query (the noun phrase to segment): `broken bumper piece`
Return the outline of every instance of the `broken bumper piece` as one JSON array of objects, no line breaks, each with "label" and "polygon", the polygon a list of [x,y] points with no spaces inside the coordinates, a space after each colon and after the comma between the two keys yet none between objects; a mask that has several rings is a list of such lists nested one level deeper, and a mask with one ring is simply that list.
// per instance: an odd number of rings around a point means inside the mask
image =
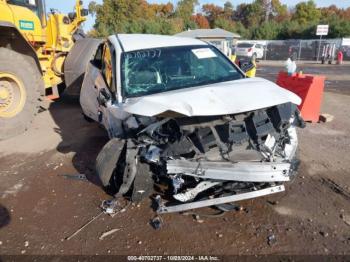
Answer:
[{"label": "broken bumper piece", "polygon": [[167,160],[167,170],[168,174],[180,174],[205,179],[248,182],[284,182],[290,180],[291,170],[291,164],[282,162],[240,162],[236,163],[226,162],[198,161],[180,160]]},{"label": "broken bumper piece", "polygon": [[282,185],[278,185],[280,186],[275,186],[259,190],[228,196],[211,199],[182,204],[171,206],[165,206],[158,197],[158,205],[157,213],[161,214],[178,212],[182,212],[188,210],[217,205],[234,202],[255,198],[281,192],[285,191],[285,187]]}]

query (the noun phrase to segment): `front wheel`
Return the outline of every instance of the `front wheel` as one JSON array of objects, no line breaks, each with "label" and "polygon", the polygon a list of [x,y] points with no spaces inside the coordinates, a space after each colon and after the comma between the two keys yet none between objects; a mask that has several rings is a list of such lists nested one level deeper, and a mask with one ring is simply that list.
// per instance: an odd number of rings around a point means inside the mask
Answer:
[{"label": "front wheel", "polygon": [[28,129],[37,111],[38,107],[40,94],[39,90],[44,87],[40,72],[21,54],[5,48],[0,48],[0,141],[17,135],[22,133]]}]

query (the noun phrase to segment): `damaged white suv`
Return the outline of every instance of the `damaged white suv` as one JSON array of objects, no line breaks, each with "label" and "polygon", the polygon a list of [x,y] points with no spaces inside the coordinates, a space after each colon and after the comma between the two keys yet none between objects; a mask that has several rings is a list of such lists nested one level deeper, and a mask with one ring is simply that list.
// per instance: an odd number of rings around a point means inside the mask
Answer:
[{"label": "damaged white suv", "polygon": [[297,143],[296,127],[302,127],[304,123],[296,106],[302,101],[298,96],[263,78],[246,78],[243,72],[215,47],[197,39],[153,35],[120,34],[110,36],[107,40],[101,43],[85,74],[80,97],[80,102],[85,116],[102,124],[106,129],[111,140],[104,147],[96,159],[96,171],[104,187],[116,197],[129,196],[133,202],[151,195],[156,188],[159,213],[180,212],[185,210],[209,206],[215,206],[223,210],[231,209],[229,203],[284,191],[283,183],[290,180],[296,173],[298,162],[295,158]]}]

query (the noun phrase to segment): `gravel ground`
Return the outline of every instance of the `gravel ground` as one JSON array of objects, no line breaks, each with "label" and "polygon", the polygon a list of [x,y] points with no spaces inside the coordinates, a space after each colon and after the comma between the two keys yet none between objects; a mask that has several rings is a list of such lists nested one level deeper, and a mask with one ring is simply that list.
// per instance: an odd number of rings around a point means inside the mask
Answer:
[{"label": "gravel ground", "polygon": [[[146,200],[138,206],[130,206],[126,211],[112,218],[106,215],[102,215],[75,237],[68,241],[64,239],[99,213],[99,206],[102,200],[110,198],[101,189],[93,176],[94,161],[97,154],[107,140],[105,132],[94,123],[88,123],[82,118],[79,105],[73,101],[66,99],[50,104],[49,109],[40,113],[36,119],[33,128],[21,136],[0,143],[0,254],[71,255],[116,254],[127,255],[197,255],[212,254],[219,255],[242,254],[350,254],[350,159],[349,155],[350,143],[350,90],[349,65],[337,66],[304,64],[299,66],[304,72],[324,74],[328,76],[322,111],[336,116],[332,122],[308,124],[306,128],[299,131],[300,143],[299,155],[302,162],[299,175],[294,182],[287,185],[286,192],[272,196],[241,202],[245,210],[227,213],[220,218],[207,218],[197,221],[191,216],[172,214],[163,216],[164,224],[162,230],[154,230],[149,223],[154,216],[150,200]],[[282,66],[259,63],[258,75],[273,80]],[[65,178],[60,175],[85,173],[92,182],[80,181]],[[112,229],[119,229],[115,233],[99,241],[101,234]],[[203,209],[200,213],[211,212],[211,209]],[[273,236],[276,241],[267,241]]]}]

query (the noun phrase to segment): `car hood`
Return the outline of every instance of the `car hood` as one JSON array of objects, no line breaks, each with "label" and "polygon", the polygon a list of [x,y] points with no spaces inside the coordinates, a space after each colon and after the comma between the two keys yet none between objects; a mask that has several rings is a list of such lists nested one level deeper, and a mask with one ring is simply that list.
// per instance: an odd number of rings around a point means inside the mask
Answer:
[{"label": "car hood", "polygon": [[189,116],[204,116],[234,114],[245,112],[268,107],[289,102],[299,105],[302,101],[297,95],[287,90],[280,87],[272,82],[262,78],[247,78],[239,80],[217,83],[204,86],[180,89],[141,97],[135,98],[129,98],[123,106],[123,109],[128,113],[145,116],[155,116],[167,112],[175,112],[182,115]]}]

